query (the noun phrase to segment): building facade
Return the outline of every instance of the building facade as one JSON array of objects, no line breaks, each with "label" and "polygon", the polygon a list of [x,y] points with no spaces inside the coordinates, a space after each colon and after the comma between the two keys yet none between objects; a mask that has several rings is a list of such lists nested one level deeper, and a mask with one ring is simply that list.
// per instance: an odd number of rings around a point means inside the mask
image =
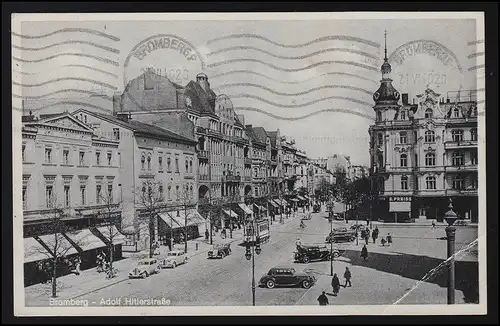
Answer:
[{"label": "building facade", "polygon": [[463,101],[458,97],[453,103],[448,97],[446,101],[437,93],[428,87],[410,105],[407,94],[402,95],[402,104],[398,104],[400,97],[399,92],[392,85],[390,76],[391,68],[386,55],[381,69],[382,79],[380,87],[374,94],[376,121],[369,129],[370,139],[371,174],[373,178],[373,185],[378,197],[375,214],[380,218],[390,221],[397,221],[433,219],[441,221],[447,209],[449,198],[453,199],[454,208],[460,218],[477,222],[478,216],[477,187],[477,103],[473,98]]}]

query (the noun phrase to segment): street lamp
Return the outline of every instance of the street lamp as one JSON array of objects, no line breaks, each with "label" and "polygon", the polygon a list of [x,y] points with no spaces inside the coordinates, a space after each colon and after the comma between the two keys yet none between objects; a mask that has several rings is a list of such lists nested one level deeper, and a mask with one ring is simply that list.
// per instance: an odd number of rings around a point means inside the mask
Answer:
[{"label": "street lamp", "polygon": [[[250,242],[246,241],[246,251],[245,256],[247,260],[252,260],[252,305],[255,306],[255,262],[254,257],[255,259],[255,254],[259,255],[261,252],[260,242],[260,238],[257,236],[255,240],[255,241]],[[252,235],[255,236],[254,230],[255,232],[254,226],[252,226]]]},{"label": "street lamp", "polygon": [[331,214],[329,218],[331,228],[330,237],[330,258],[331,276],[333,276],[333,217]]},{"label": "street lamp", "polygon": [[446,233],[447,245],[447,255],[449,262],[448,276],[447,299],[447,304],[455,304],[455,263],[454,259],[455,247],[455,233],[456,229],[453,225],[457,218],[457,214],[453,211],[453,207],[451,197],[449,200],[449,210],[445,213],[444,218],[449,225],[445,228]]}]

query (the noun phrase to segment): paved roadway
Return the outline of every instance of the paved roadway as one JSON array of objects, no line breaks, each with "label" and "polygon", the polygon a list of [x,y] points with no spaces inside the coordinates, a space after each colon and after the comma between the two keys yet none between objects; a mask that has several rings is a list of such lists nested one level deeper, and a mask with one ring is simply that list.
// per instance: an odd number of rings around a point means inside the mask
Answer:
[{"label": "paved roadway", "polygon": [[[245,259],[245,248],[233,243],[232,254],[223,259],[210,260],[204,255],[195,256],[185,265],[179,266],[175,269],[164,269],[158,274],[152,275],[145,279],[128,280],[109,287],[78,298],[88,300],[90,306],[100,306],[101,300],[114,299],[117,304],[121,297],[121,306],[126,298],[144,299],[163,298],[170,300],[170,304],[176,306],[209,306],[252,305],[251,278],[251,261]],[[262,253],[255,257],[255,275],[256,283],[273,266],[293,266],[298,270],[307,270],[323,280],[309,290],[301,288],[281,288],[269,289],[256,287],[256,305],[272,305],[317,304],[316,299],[321,290],[327,290],[330,271],[330,262],[317,262],[306,265],[293,263],[292,257],[296,239],[300,238],[303,243],[322,243],[330,230],[330,225],[324,213],[313,214],[312,220],[306,222],[307,228],[303,229],[299,228],[299,218],[277,227],[272,227],[270,241],[262,246]],[[380,224],[381,236],[390,231],[394,238],[394,243],[391,249],[372,244],[368,246],[372,261],[378,259],[383,266],[373,265],[364,267],[363,278],[374,278],[364,286],[363,295],[364,301],[376,304],[393,302],[401,296],[401,290],[392,294],[390,289],[383,291],[380,282],[391,284],[401,277],[399,270],[389,272],[383,270],[391,259],[387,254],[376,255],[373,253],[383,251],[400,252],[418,255],[434,256],[438,259],[446,257],[446,242],[435,238],[444,235],[444,227],[431,230],[430,226],[420,227],[390,227]],[[361,241],[358,247],[356,243],[337,245],[345,248],[348,258],[342,257],[335,265],[341,281],[345,266],[357,266],[361,264],[356,258],[361,247]],[[465,243],[475,237],[474,231],[461,232],[457,231],[457,250]],[[382,290],[384,299],[373,302],[378,296],[372,291]],[[339,304],[357,303],[354,295],[348,301]],[[425,293],[420,295],[417,301],[426,302]],[[420,276],[411,275],[411,284]],[[335,222],[336,226],[346,226],[341,222]],[[411,267],[411,262],[405,261],[413,270],[419,266]],[[353,275],[353,281],[359,275]],[[408,290],[406,283],[403,290]],[[435,264],[434,260],[428,264]],[[377,280],[383,274],[383,278]]]}]

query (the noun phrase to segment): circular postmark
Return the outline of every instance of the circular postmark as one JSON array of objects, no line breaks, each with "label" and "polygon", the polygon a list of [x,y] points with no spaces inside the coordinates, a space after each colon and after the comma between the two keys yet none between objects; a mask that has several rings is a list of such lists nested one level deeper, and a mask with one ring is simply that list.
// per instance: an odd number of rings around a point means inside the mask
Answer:
[{"label": "circular postmark", "polygon": [[[142,110],[146,110],[146,106],[149,101],[144,101],[143,97],[145,89],[155,91],[155,82],[151,83],[144,81],[143,83],[137,82],[133,85],[129,85],[130,82],[143,74],[147,72],[151,73],[152,78],[161,81],[167,78],[171,82],[183,87],[191,80],[196,80],[196,75],[205,70],[205,60],[199,51],[188,41],[178,36],[171,34],[158,34],[149,37],[143,40],[133,47],[126,59],[124,65],[123,79],[124,85],[124,93],[136,106]],[[156,89],[158,96],[162,93],[162,89]]]},{"label": "circular postmark", "polygon": [[438,42],[430,40],[414,40],[403,44],[394,50],[389,58],[393,71],[392,75],[394,86],[399,90],[406,93],[417,94],[422,92],[426,85],[432,85],[435,90],[443,92],[452,91],[456,91],[463,88],[464,82],[464,71],[457,56],[448,48],[442,44]]}]

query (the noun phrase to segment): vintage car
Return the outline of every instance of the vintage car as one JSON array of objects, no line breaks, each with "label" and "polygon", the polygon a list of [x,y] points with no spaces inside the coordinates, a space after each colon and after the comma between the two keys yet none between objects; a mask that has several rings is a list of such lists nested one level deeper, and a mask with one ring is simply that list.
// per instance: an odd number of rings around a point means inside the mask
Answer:
[{"label": "vintage car", "polygon": [[307,274],[303,272],[297,272],[294,268],[290,267],[275,267],[270,269],[267,275],[262,276],[259,282],[259,286],[264,287],[271,289],[277,286],[279,287],[284,286],[300,286],[306,289],[308,289],[316,283],[316,278],[312,275]]},{"label": "vintage car", "polygon": [[355,224],[351,226],[350,229],[355,231],[357,228],[358,232],[359,232],[363,231],[366,227],[364,225],[360,224]]},{"label": "vintage car", "polygon": [[320,212],[321,206],[319,204],[315,204],[314,206],[313,204],[313,212],[315,213]]},{"label": "vintage car", "polygon": [[139,261],[135,267],[129,272],[128,277],[131,278],[145,278],[150,275],[155,273],[159,273],[161,269],[160,265],[157,259],[155,258],[146,258],[148,259],[143,259]]},{"label": "vintage car", "polygon": [[356,231],[354,230],[347,230],[346,228],[342,228],[342,230],[338,229],[337,229],[333,231],[327,236],[325,241],[329,243],[332,242],[334,243],[346,241],[354,241],[356,238]]},{"label": "vintage car", "polygon": [[[315,261],[321,261],[330,260],[330,249],[325,245],[302,245],[297,247],[297,251],[294,254],[294,261],[302,263],[307,263]],[[338,258],[340,255],[340,250],[333,248],[333,257]]]},{"label": "vintage car", "polygon": [[160,265],[163,268],[174,268],[178,266],[179,265],[187,263],[188,258],[186,254],[183,250],[174,250],[167,253],[166,257],[161,260]]},{"label": "vintage car", "polygon": [[212,250],[208,251],[208,257],[209,259],[214,258],[223,258],[231,253],[231,251],[230,244],[228,243],[224,244],[220,244],[214,245]]}]

